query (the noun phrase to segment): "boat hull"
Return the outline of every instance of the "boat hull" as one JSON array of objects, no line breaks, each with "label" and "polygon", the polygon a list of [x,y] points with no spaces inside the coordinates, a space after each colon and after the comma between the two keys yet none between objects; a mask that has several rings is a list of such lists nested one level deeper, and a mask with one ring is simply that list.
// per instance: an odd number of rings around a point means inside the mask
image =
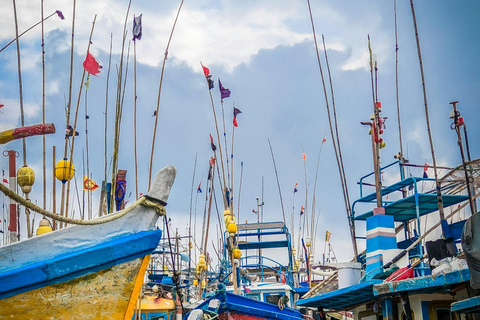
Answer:
[{"label": "boat hull", "polygon": [[143,258],[136,259],[118,264],[108,268],[87,274],[71,280],[42,287],[0,300],[0,319],[9,319],[13,316],[24,319],[124,319],[135,287],[136,280],[141,270]]}]

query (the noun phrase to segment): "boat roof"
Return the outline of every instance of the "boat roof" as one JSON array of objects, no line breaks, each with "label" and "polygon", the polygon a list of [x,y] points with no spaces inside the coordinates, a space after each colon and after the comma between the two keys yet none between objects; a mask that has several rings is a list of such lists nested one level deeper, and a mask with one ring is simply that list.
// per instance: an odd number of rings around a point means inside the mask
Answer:
[{"label": "boat roof", "polygon": [[426,294],[447,292],[459,284],[470,280],[470,271],[466,268],[439,275],[419,277],[398,281],[388,282],[380,280],[372,280],[355,285],[297,301],[297,306],[316,307],[322,307],[326,309],[339,310],[350,310],[354,307],[383,296],[391,296],[399,295],[403,293],[414,294]]}]

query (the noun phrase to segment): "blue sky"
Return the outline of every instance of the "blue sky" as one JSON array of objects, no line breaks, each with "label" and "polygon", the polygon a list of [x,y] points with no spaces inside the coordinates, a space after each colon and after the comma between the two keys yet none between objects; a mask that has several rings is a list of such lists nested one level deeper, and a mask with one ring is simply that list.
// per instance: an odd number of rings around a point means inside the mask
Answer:
[{"label": "blue sky", "polygon": [[[232,93],[224,102],[227,142],[230,151],[233,102],[243,113],[238,116],[239,127],[235,130],[234,163],[234,194],[237,202],[241,161],[243,173],[239,221],[255,222],[256,196],[262,197],[262,176],[264,180],[264,220],[282,221],[282,210],[268,140],[273,148],[287,218],[292,214],[294,183],[299,182],[299,192],[295,194],[295,219],[297,225],[300,207],[305,201],[305,174],[302,153],[306,153],[307,182],[311,201],[317,158],[323,136],[328,140],[322,147],[316,199],[319,220],[316,261],[320,259],[325,231],[332,232],[331,242],[339,260],[351,259],[352,251],[339,177],[329,131],[323,90],[317,62],[306,1],[187,1],[182,8],[169,51],[163,82],[154,159],[154,171],[172,163],[179,171],[167,208],[174,228],[185,235],[189,217],[191,188],[195,156],[198,160],[195,176],[194,189],[201,181],[204,188],[211,151],[209,133],[216,137],[212,109],[200,62],[208,67],[215,81],[219,78]],[[379,60],[378,93],[387,121],[384,136],[388,146],[382,150],[382,164],[390,163],[399,150],[395,90],[395,47],[393,1],[311,1],[318,40],[324,33],[334,87],[340,136],[351,202],[359,196],[357,181],[372,170],[371,142],[367,130],[360,122],[368,120],[373,109],[368,61],[367,34],[371,37],[372,48]],[[422,1],[415,2],[435,151],[438,165],[455,166],[461,162],[455,135],[450,128],[450,101],[459,100],[458,107],[467,122],[472,158],[479,157],[480,145],[475,139],[479,134],[480,61],[478,57],[480,30],[477,22],[480,6],[476,1]],[[104,174],[104,120],[106,75],[111,32],[113,36],[112,69],[109,82],[108,141],[107,151],[110,163],[117,66],[120,59],[121,37],[128,1],[77,1],[75,37],[73,108],[76,103],[91,24],[96,13],[97,18],[90,51],[103,65],[101,75],[92,78],[87,100],[90,170],[94,180],[100,183]],[[128,18],[128,39],[131,39],[133,14],[143,14],[143,39],[137,42],[137,127],[139,191],[146,192],[148,180],[148,166],[162,59],[179,1],[133,1]],[[419,67],[409,1],[397,1],[399,57],[399,92],[405,156],[414,164],[432,163],[426,128]],[[56,123],[57,133],[47,137],[47,167],[51,168],[52,145],[57,147],[56,160],[61,159],[63,151],[65,122],[64,109],[68,90],[72,5],[69,0],[45,4],[45,15],[61,9],[66,19],[62,21],[56,15],[45,22],[46,82],[46,121]],[[27,125],[42,122],[41,30],[39,25],[20,39],[24,102]],[[0,116],[0,129],[5,130],[20,125],[16,50],[14,44],[0,54],[0,103],[5,105]],[[122,121],[119,168],[127,170],[128,192],[133,191],[130,201],[134,199],[133,136],[133,47],[132,43]],[[41,205],[42,182],[41,137],[27,139],[28,164],[36,171],[37,179],[31,199]],[[82,155],[85,149],[85,92],[79,106],[78,130],[81,136],[76,140],[74,160],[79,181],[83,172]],[[20,32],[40,20],[40,1],[17,3]],[[9,42],[15,35],[12,4],[4,4],[4,17],[0,22],[0,47]],[[212,92],[220,124],[221,108],[218,86],[217,82]],[[197,198],[197,221],[201,220],[205,203],[204,193]],[[4,145],[4,150],[13,149],[21,151],[21,141]],[[48,199],[51,199],[51,169],[47,169]],[[1,157],[0,167],[7,172],[7,158]],[[395,176],[385,172],[385,184],[391,183]],[[411,175],[422,175],[423,169],[411,169]],[[364,224],[358,224],[359,235],[364,233]],[[325,71],[325,58],[321,50],[321,59]],[[78,205],[75,201],[75,213],[78,217]],[[218,233],[212,228],[211,239]],[[92,198],[98,201],[98,190]]]}]

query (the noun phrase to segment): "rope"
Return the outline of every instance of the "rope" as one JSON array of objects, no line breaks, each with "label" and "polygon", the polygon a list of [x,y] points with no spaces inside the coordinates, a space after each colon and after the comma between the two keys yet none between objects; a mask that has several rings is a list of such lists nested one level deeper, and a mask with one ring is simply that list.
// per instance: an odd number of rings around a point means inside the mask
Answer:
[{"label": "rope", "polygon": [[83,220],[70,218],[54,213],[47,211],[36,205],[24,199],[20,196],[2,184],[0,184],[0,191],[13,200],[18,203],[31,210],[50,218],[70,224],[85,225],[97,225],[113,221],[118,219],[124,216],[140,205],[142,205],[153,208],[158,214],[162,215],[166,215],[166,211],[163,205],[160,204],[146,198],[147,197],[142,197],[137,201],[127,208],[117,213],[108,215],[101,218],[96,219],[92,220]]}]

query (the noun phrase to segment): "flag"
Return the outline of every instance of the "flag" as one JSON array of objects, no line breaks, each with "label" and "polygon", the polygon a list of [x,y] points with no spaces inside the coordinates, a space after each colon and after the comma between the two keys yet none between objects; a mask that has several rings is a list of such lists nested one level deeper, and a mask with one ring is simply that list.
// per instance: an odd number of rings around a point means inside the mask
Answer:
[{"label": "flag", "polygon": [[133,25],[133,41],[138,40],[136,39],[141,40],[142,34],[142,23],[141,25],[142,14],[141,14],[137,17],[134,16]]},{"label": "flag", "polygon": [[93,191],[100,187],[98,185],[95,181],[94,181],[86,176],[84,176],[84,184],[83,189],[86,191]]},{"label": "flag", "polygon": [[212,167],[215,163],[215,158],[213,157],[211,157],[209,162]]},{"label": "flag", "polygon": [[298,190],[297,189],[298,183],[295,183],[294,188],[294,192],[295,194]]},{"label": "flag", "polygon": [[327,230],[326,233],[326,237],[325,241],[328,242],[329,242],[331,234],[332,233]]},{"label": "flag", "polygon": [[207,67],[203,66],[202,66],[204,73],[205,77],[208,77],[210,73],[209,69]]},{"label": "flag", "polygon": [[304,207],[302,204],[300,214],[301,215],[305,214],[304,213]]},{"label": "flag", "polygon": [[423,178],[428,178],[427,169],[428,171],[428,165],[426,162],[424,166]]},{"label": "flag", "polygon": [[212,151],[216,151],[217,147],[215,146],[212,135],[210,133],[210,138]]},{"label": "flag", "polygon": [[221,82],[219,78],[218,80],[220,93],[221,93],[221,99],[223,100],[225,98],[230,97],[230,95],[231,93],[229,89],[223,87]]},{"label": "flag", "polygon": [[199,184],[197,189],[197,193],[202,193],[201,186],[201,181],[200,184]]},{"label": "flag", "polygon": [[8,184],[8,180],[5,178],[3,178],[3,182],[4,184]]},{"label": "flag", "polygon": [[100,71],[101,70],[98,70],[102,68],[92,55],[88,52],[87,51],[87,55],[85,61],[83,62],[83,66],[85,70],[89,73],[93,75],[97,75]]},{"label": "flag", "polygon": [[233,125],[236,127],[238,127],[238,123],[236,119],[237,115],[240,113],[242,113],[238,108],[234,107],[233,114],[234,116],[233,121]]},{"label": "flag", "polygon": [[302,158],[305,162],[306,158],[306,154],[304,153],[302,153]]},{"label": "flag", "polygon": [[322,144],[326,142],[327,141],[325,137],[324,137],[322,141]]},{"label": "flag", "polygon": [[[73,136],[74,129],[73,128],[70,124],[68,124],[65,131],[66,131],[65,137],[67,138]],[[79,136],[79,132],[75,131],[75,136]]]}]

